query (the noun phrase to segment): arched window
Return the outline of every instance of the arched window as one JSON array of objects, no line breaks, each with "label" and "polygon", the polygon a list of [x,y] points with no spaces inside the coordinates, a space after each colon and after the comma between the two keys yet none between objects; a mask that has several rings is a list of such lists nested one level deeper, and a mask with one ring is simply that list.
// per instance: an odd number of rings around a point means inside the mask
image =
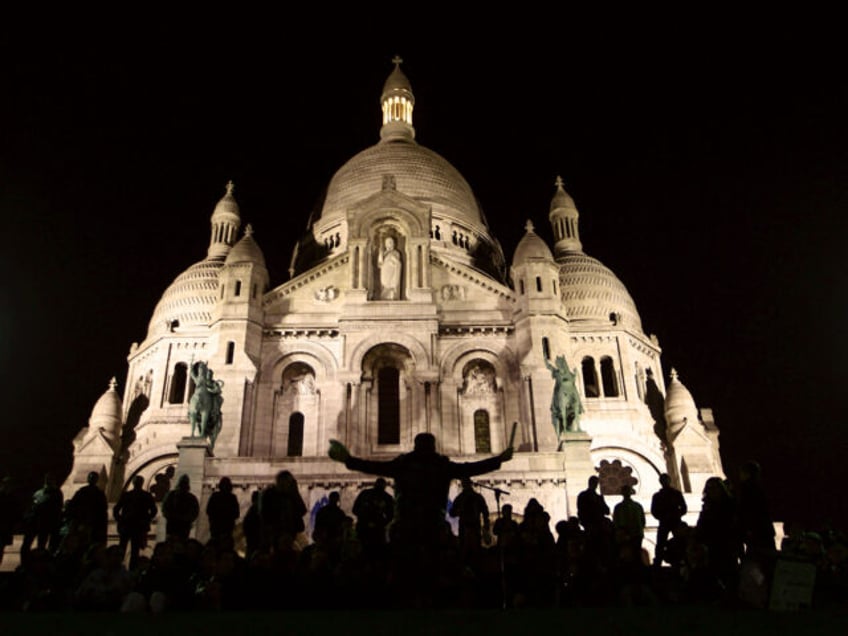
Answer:
[{"label": "arched window", "polygon": [[240,296],[242,283],[240,283],[242,282],[237,280],[235,283],[234,296],[236,297]]},{"label": "arched window", "polygon": [[400,415],[399,372],[397,368],[391,367],[382,367],[378,373],[378,444],[400,444]]},{"label": "arched window", "polygon": [[545,360],[550,360],[550,351],[549,340],[546,336],[542,338],[542,343],[543,355]]},{"label": "arched window", "polygon": [[608,356],[601,357],[601,374],[603,389],[604,397],[617,397],[619,394],[617,376],[612,358]]},{"label": "arched window", "polygon": [[179,404],[183,403],[186,389],[187,373],[187,364],[182,362],[176,364],[172,375],[168,401],[172,404]]},{"label": "arched window", "polygon": [[542,280],[540,276],[536,276],[536,286],[537,292],[542,292]]},{"label": "arched window", "polygon": [[585,395],[588,398],[594,398],[599,397],[600,392],[594,358],[588,356],[583,358],[581,366]]},{"label": "arched window", "polygon": [[225,364],[232,364],[234,359],[235,342],[231,341],[227,343],[226,357],[225,360]]},{"label": "arched window", "polygon": [[302,456],[303,452],[304,424],[304,415],[299,412],[293,412],[289,419],[289,425],[287,451],[287,455],[293,457],[298,456]]},{"label": "arched window", "polygon": [[525,290],[524,280],[522,279],[519,280],[520,294],[524,296]]},{"label": "arched window", "polygon": [[484,409],[479,409],[474,412],[474,421],[475,449],[476,453],[491,453],[491,446],[490,423],[489,413]]}]

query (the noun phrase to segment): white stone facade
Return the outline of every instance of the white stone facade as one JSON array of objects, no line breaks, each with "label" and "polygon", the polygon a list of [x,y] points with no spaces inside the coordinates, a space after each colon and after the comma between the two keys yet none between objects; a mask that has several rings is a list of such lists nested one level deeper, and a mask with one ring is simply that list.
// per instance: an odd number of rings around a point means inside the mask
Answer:
[{"label": "white stone facade", "polygon": [[[717,430],[710,414],[702,419],[691,396],[675,376],[666,392],[657,339],[644,333],[636,307],[623,284],[609,269],[582,251],[576,207],[558,180],[549,215],[555,238],[554,253],[529,225],[509,267],[466,181],[444,158],[416,143],[411,122],[414,99],[408,82],[397,65],[383,89],[384,123],[380,142],[355,156],[333,176],[322,210],[294,251],[289,281],[270,288],[263,255],[249,229],[237,240],[242,217],[231,186],[213,211],[209,254],[177,277],[156,307],[145,340],[131,347],[123,403],[118,399],[105,434],[94,416],[75,446],[75,467],[64,487],[70,492],[82,467],[104,466],[112,500],[139,473],[150,484],[158,473],[180,462],[179,442],[191,433],[187,411],[191,363],[204,360],[223,383],[222,430],[210,455],[192,455],[193,489],[206,497],[221,476],[230,476],[246,510],[252,491],[271,482],[277,471],[288,468],[297,478],[310,510],[331,489],[341,489],[343,508],[349,509],[359,489],[374,478],[351,472],[327,458],[328,440],[338,438],[358,456],[388,458],[411,449],[415,433],[433,432],[441,452],[463,462],[502,452],[516,422],[515,459],[478,481],[503,488],[518,514],[532,496],[540,500],[555,521],[575,513],[576,495],[599,469],[608,487],[630,476],[635,479],[636,499],[647,505],[662,472],[669,472],[683,489],[697,494],[707,476],[722,475]],[[576,374],[584,410],[578,430],[557,437],[550,410],[554,381],[545,363],[563,355]]]}]

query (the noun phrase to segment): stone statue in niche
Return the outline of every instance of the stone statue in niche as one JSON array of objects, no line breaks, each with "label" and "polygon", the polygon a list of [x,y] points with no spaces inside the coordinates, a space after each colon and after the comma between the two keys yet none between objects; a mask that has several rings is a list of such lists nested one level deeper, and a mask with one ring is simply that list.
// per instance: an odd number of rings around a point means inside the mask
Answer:
[{"label": "stone statue in niche", "polygon": [[313,376],[310,372],[304,371],[304,372],[288,377],[284,389],[284,393],[294,395],[313,395],[316,393],[315,380]]},{"label": "stone statue in niche", "polygon": [[552,422],[559,442],[564,432],[580,431],[579,420],[583,409],[576,383],[576,372],[569,369],[564,356],[557,356],[554,367],[546,358],[545,363],[550,371],[555,382],[551,405]]},{"label": "stone statue in niche", "polygon": [[402,257],[395,245],[395,239],[391,236],[386,236],[377,259],[377,267],[379,274],[380,287],[379,300],[397,300],[401,298],[401,293]]},{"label": "stone statue in niche", "polygon": [[494,393],[495,389],[495,380],[493,371],[491,369],[479,364],[475,364],[469,369],[465,379],[464,396],[487,395]]},{"label": "stone statue in niche", "polygon": [[223,381],[214,379],[213,372],[205,362],[200,361],[192,364],[190,369],[191,377],[196,387],[189,402],[188,413],[192,428],[192,436],[209,437],[210,447],[214,448],[215,442],[222,426],[221,409],[223,400],[222,393]]}]

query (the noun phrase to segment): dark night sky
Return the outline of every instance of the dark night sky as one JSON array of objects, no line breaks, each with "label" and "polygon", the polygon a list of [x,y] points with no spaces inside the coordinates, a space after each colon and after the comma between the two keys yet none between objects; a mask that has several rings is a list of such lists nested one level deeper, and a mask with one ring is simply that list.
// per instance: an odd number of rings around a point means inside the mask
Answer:
[{"label": "dark night sky", "polygon": [[639,309],[646,332],[659,336],[666,375],[673,365],[701,407],[713,407],[721,432],[722,454],[729,474],[748,457],[760,459],[776,517],[847,520],[837,468],[848,456],[845,427],[848,274],[843,264],[848,203],[848,82],[826,32],[798,29],[745,28],[680,18],[674,30],[642,24],[592,25],[542,15],[531,21],[503,19],[491,26],[454,24],[420,35],[374,23],[332,34],[309,23],[232,19],[220,14],[214,26],[183,22],[116,23],[107,35],[95,26],[5,24],[0,52],[0,229],[0,395],[3,407],[0,473],[13,473],[30,486],[47,468],[64,475],[70,467],[71,442],[113,374],[123,388],[129,344],[143,340],[154,305],[175,276],[206,254],[209,217],[228,179],[233,178],[244,221],[253,224],[276,286],[285,281],[293,242],[334,171],[356,152],[378,141],[380,92],[394,53],[402,54],[416,97],[415,123],[419,142],[443,155],[468,179],[509,259],[528,217],[550,242],[547,211],[557,173],[577,202],[584,249],[610,267],[627,286]]}]

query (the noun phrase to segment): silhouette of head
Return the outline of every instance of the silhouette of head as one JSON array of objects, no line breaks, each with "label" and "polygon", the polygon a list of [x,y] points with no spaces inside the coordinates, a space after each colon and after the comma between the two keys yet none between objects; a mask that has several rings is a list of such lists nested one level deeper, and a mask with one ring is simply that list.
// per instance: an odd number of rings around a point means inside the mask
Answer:
[{"label": "silhouette of head", "polygon": [[665,488],[669,486],[671,482],[671,478],[670,477],[667,473],[664,473],[659,476],[659,482],[662,487]]},{"label": "silhouette of head", "polygon": [[461,485],[464,490],[469,490],[473,489],[473,485],[472,480],[468,477],[463,477],[461,480]]},{"label": "silhouette of head", "polygon": [[133,478],[132,484],[133,483],[134,490],[135,489],[141,490],[142,489],[144,484],[144,480],[143,476],[139,475],[138,475]]},{"label": "silhouette of head", "polygon": [[178,481],[177,488],[180,490],[186,491],[190,490],[190,477],[186,474],[182,474]]},{"label": "silhouette of head", "polygon": [[435,437],[429,433],[419,433],[414,440],[414,450],[419,453],[426,454],[435,454],[436,448]]},{"label": "silhouette of head", "polygon": [[287,489],[292,487],[296,482],[293,475],[287,470],[283,470],[278,472],[275,479],[276,487],[280,489]]},{"label": "silhouette of head", "polygon": [[374,487],[379,490],[385,490],[387,483],[385,479],[381,477],[375,481]]},{"label": "silhouette of head", "polygon": [[95,471],[92,471],[88,473],[87,478],[87,483],[90,485],[96,485],[99,480],[99,473]]},{"label": "silhouette of head", "polygon": [[599,478],[596,476],[591,476],[588,481],[588,486],[591,490],[595,490],[597,487],[599,483]]},{"label": "silhouette of head", "polygon": [[329,495],[329,505],[334,506],[338,506],[340,501],[340,495],[338,491],[332,491]]},{"label": "silhouette of head", "polygon": [[219,481],[218,487],[220,491],[227,493],[231,493],[233,488],[231,480],[229,477],[222,477]]},{"label": "silhouette of head", "polygon": [[621,495],[626,499],[630,499],[630,498],[633,493],[633,488],[628,484],[621,487]]},{"label": "silhouette of head", "polygon": [[512,514],[513,508],[511,504],[505,504],[502,509],[502,514],[504,518],[509,519],[511,518]]}]

